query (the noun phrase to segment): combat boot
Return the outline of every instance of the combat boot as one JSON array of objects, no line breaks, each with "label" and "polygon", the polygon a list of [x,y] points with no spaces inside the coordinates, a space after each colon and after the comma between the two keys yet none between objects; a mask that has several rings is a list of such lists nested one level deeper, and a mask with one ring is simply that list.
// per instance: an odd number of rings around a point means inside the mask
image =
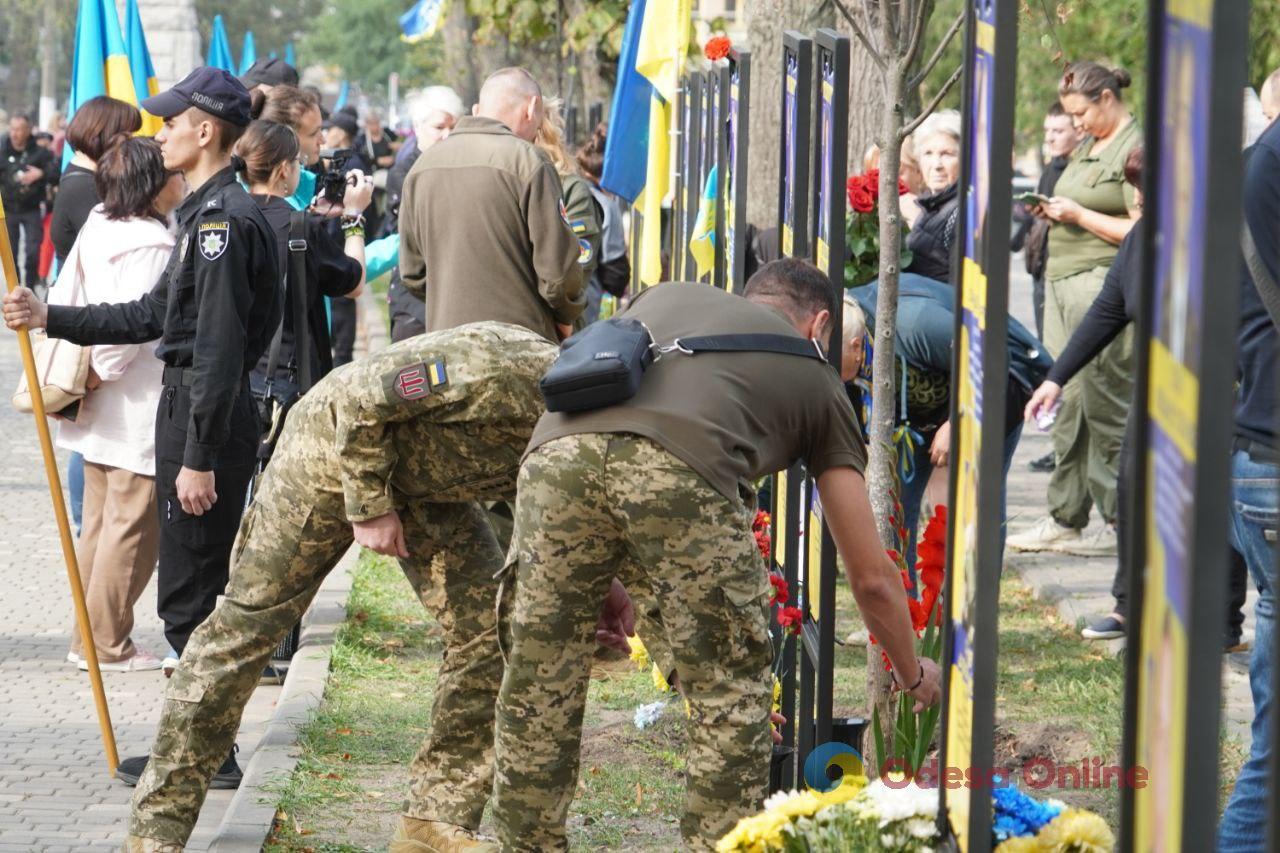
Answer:
[{"label": "combat boot", "polygon": [[389,846],[389,853],[499,853],[500,848],[496,843],[482,838],[466,828],[445,822],[419,820],[402,815],[396,834]]},{"label": "combat boot", "polygon": [[183,853],[184,846],[178,843],[162,841],[157,839],[128,835],[122,847],[123,853]]}]

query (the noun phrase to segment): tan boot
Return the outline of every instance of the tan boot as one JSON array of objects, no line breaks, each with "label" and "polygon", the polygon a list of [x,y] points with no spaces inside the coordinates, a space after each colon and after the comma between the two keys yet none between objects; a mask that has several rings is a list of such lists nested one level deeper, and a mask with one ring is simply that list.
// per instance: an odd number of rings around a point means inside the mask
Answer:
[{"label": "tan boot", "polygon": [[389,847],[389,853],[499,853],[500,848],[496,843],[482,838],[475,833],[461,826],[439,821],[424,821],[402,815],[397,831]]},{"label": "tan boot", "polygon": [[178,843],[162,841],[157,839],[128,835],[122,847],[123,853],[183,853],[184,846]]}]

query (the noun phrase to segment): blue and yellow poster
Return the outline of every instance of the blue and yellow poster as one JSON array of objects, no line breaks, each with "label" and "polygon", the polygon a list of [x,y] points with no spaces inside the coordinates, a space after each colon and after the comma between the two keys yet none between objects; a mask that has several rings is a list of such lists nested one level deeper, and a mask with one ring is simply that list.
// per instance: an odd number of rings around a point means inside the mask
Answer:
[{"label": "blue and yellow poster", "polygon": [[783,106],[781,215],[780,231],[781,253],[783,257],[791,257],[794,252],[796,219],[794,188],[796,184],[797,154],[797,118],[800,57],[797,53],[788,51],[785,56]]}]

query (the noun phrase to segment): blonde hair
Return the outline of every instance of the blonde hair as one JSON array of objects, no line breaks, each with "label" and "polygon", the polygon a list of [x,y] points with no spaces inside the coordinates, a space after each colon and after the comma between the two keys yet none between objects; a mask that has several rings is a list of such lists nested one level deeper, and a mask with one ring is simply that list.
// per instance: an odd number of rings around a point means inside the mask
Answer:
[{"label": "blonde hair", "polygon": [[544,98],[544,116],[533,143],[548,156],[560,176],[580,174],[579,167],[569,153],[563,141],[565,124],[562,109],[563,101],[557,97]]}]

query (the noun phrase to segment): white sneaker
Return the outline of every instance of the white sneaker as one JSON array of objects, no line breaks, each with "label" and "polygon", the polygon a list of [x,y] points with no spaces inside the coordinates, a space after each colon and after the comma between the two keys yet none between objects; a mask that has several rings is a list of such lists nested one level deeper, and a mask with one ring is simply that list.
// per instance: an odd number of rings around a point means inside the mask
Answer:
[{"label": "white sneaker", "polygon": [[1050,516],[1045,516],[1029,529],[1019,534],[1009,537],[1006,544],[1011,549],[1023,552],[1033,552],[1054,551],[1076,553],[1067,548],[1083,539],[1079,530],[1061,525]]},{"label": "white sneaker", "polygon": [[164,658],[161,665],[164,671],[166,678],[171,677],[173,673],[177,668],[180,661],[179,657],[175,651],[171,649],[169,653]]},{"label": "white sneaker", "polygon": [[[134,656],[122,661],[106,663],[100,663],[99,670],[106,672],[132,672],[153,671],[161,668],[162,664],[160,659],[146,651],[139,649]],[[88,671],[88,661],[81,660],[78,665],[81,670]]]},{"label": "white sneaker", "polygon": [[77,664],[81,661],[81,657],[74,652],[69,651],[67,654],[65,659],[67,663]]},{"label": "white sneaker", "polygon": [[1097,528],[1058,549],[1069,554],[1088,557],[1101,557],[1116,556],[1118,552],[1118,541],[1115,526],[1107,524],[1102,524]]}]

